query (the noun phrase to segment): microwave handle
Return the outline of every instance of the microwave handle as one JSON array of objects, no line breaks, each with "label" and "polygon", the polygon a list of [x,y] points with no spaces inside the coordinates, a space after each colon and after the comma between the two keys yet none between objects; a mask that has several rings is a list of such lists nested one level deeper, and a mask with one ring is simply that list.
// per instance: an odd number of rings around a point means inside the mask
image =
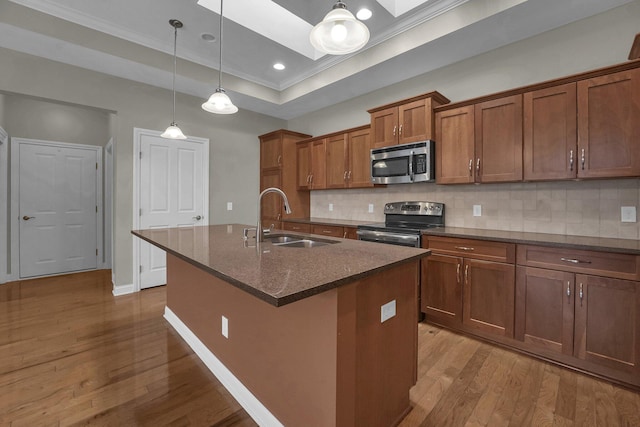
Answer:
[{"label": "microwave handle", "polygon": [[414,179],[413,163],[414,159],[414,151],[412,151],[410,152],[409,161],[409,173],[410,179],[413,183]]}]

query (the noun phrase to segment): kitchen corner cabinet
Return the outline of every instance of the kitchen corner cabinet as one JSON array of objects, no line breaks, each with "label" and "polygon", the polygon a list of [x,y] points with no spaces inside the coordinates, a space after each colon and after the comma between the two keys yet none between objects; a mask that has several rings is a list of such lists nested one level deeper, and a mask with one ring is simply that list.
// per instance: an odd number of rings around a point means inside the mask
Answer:
[{"label": "kitchen corner cabinet", "polygon": [[436,183],[444,184],[502,182],[522,181],[523,171],[522,155],[523,151],[522,130],[523,121],[522,112],[522,95],[514,95],[453,109],[438,111],[435,115],[436,155]]},{"label": "kitchen corner cabinet", "polygon": [[368,110],[371,116],[371,148],[377,148],[431,139],[435,137],[433,117],[433,109],[450,101],[438,92],[431,92],[420,96]]},{"label": "kitchen corner cabinet", "polygon": [[432,255],[422,262],[421,311],[425,313],[427,320],[455,328],[512,338],[514,333],[515,244],[443,237],[427,237],[427,247],[432,250]]},{"label": "kitchen corner cabinet", "polygon": [[304,190],[326,189],[326,138],[319,138],[297,143],[296,149],[297,167],[297,189]]},{"label": "kitchen corner cabinet", "polygon": [[[553,358],[553,354],[561,354],[572,358],[561,360],[569,364],[573,358],[579,366],[604,375],[640,385],[640,281],[640,258],[634,255],[519,245],[518,254],[516,305],[516,339],[527,345],[528,349]],[[588,365],[579,365],[582,361]]]},{"label": "kitchen corner cabinet", "polygon": [[[309,135],[290,131],[282,129],[260,136],[260,191],[270,187],[276,187],[282,189],[287,195],[292,211],[292,217],[296,218],[309,217],[309,192],[301,192],[297,190],[296,173],[296,142],[309,138]],[[282,217],[284,212],[282,200],[279,195],[272,193],[264,196],[261,205],[261,221],[264,227],[268,227],[272,225],[276,228],[280,228]]]},{"label": "kitchen corner cabinet", "polygon": [[371,147],[370,138],[370,128],[367,126],[362,128],[357,128],[344,133],[327,138],[326,153],[326,188],[360,188],[373,187],[370,176],[370,151]]}]

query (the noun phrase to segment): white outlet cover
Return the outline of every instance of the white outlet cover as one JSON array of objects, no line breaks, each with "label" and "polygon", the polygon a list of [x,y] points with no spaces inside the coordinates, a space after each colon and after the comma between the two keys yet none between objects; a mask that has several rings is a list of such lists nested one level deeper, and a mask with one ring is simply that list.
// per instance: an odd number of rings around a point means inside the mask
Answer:
[{"label": "white outlet cover", "polygon": [[388,320],[396,315],[396,300],[393,300],[381,306],[381,323],[382,323]]},{"label": "white outlet cover", "polygon": [[374,205],[372,204],[368,204],[368,211],[369,213],[373,213],[374,211]]},{"label": "white outlet cover", "polygon": [[225,316],[221,316],[221,333],[224,337],[228,339],[228,320]]},{"label": "white outlet cover", "polygon": [[227,202],[227,210],[230,211],[232,210],[233,206],[232,202]]},{"label": "white outlet cover", "polygon": [[333,207],[334,207],[333,203],[330,203],[329,206],[329,211],[333,211]]},{"label": "white outlet cover", "polygon": [[474,217],[478,217],[482,216],[482,209],[481,205],[473,205],[473,215]]},{"label": "white outlet cover", "polygon": [[622,206],[621,209],[621,222],[634,223],[637,221],[636,214],[636,207],[634,206]]}]

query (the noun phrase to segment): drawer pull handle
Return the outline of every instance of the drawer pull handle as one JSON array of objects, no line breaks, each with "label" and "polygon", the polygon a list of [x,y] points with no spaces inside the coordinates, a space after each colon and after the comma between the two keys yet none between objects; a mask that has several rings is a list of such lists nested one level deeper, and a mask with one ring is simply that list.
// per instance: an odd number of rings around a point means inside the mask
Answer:
[{"label": "drawer pull handle", "polygon": [[472,247],[459,246],[455,246],[455,249],[465,251],[473,251],[476,250]]},{"label": "drawer pull handle", "polygon": [[560,260],[562,261],[571,263],[576,264],[583,264],[581,263],[587,264],[591,264],[591,261],[585,261],[577,259],[561,258]]},{"label": "drawer pull handle", "polygon": [[333,232],[329,230],[322,230],[323,233],[327,234],[331,234]]}]

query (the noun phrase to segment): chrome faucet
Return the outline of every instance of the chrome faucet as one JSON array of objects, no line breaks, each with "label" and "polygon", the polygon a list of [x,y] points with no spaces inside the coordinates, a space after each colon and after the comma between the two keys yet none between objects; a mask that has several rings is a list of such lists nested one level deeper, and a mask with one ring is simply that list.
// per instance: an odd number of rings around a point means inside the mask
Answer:
[{"label": "chrome faucet", "polygon": [[274,187],[270,187],[261,192],[258,199],[258,217],[256,231],[256,242],[262,242],[264,237],[263,234],[263,229],[261,221],[261,201],[263,196],[269,193],[273,192],[277,193],[281,195],[284,201],[285,212],[288,214],[292,213],[286,194],[280,189]]}]

